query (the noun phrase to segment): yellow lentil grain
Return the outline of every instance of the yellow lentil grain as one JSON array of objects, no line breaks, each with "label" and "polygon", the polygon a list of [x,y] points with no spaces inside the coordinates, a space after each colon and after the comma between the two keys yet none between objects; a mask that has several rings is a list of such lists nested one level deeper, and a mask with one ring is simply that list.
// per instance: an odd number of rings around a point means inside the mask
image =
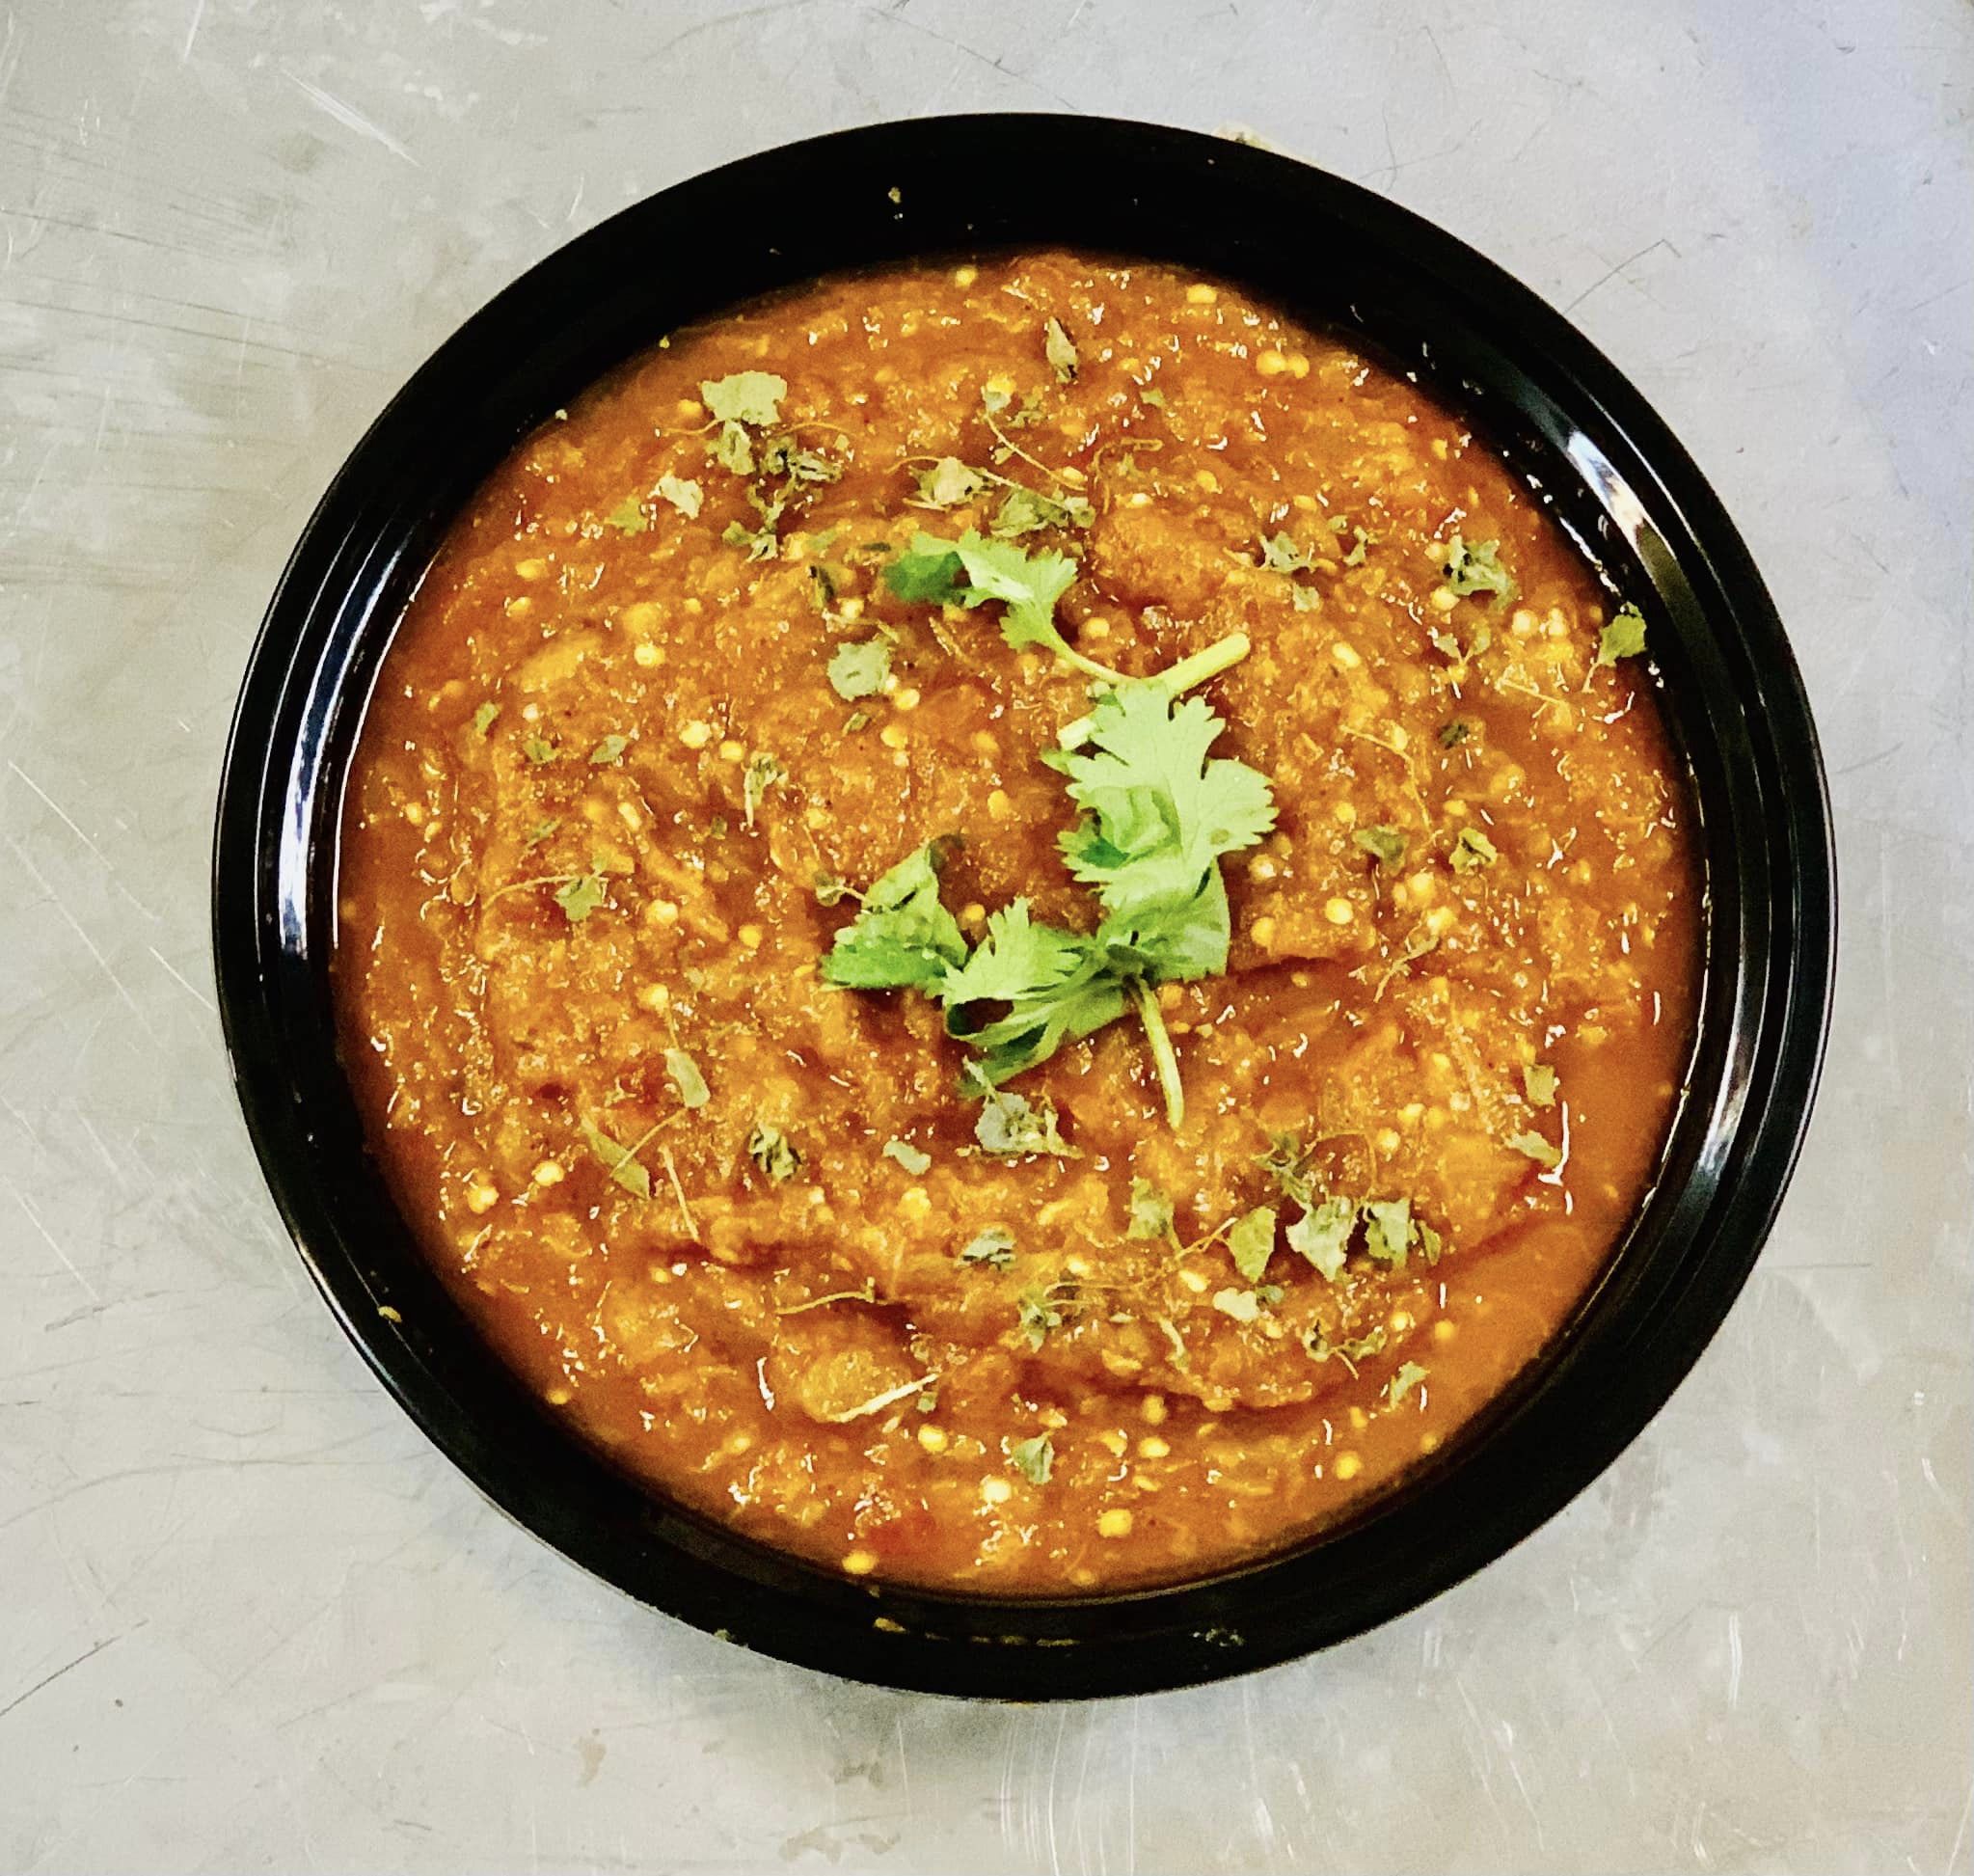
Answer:
[{"label": "yellow lentil grain", "polygon": [[982,1481],[980,1489],[983,1500],[991,1505],[1005,1504],[1013,1495],[1013,1488],[1009,1481],[996,1477],[987,1477]]},{"label": "yellow lentil grain", "polygon": [[868,1575],[877,1568],[879,1559],[874,1552],[864,1549],[853,1549],[846,1554],[842,1561],[842,1567],[846,1573],[855,1576]]},{"label": "yellow lentil grain", "polygon": [[906,748],[909,741],[909,733],[904,726],[894,721],[885,725],[879,732],[879,741],[888,748],[901,751]]},{"label": "yellow lentil grain", "polygon": [[723,761],[736,762],[742,760],[745,753],[744,744],[733,739],[727,739],[720,744],[718,752]]},{"label": "yellow lentil grain", "polygon": [[749,950],[759,949],[765,939],[765,930],[761,925],[750,922],[738,927],[737,937],[744,947]]},{"label": "yellow lentil grain", "polygon": [[1255,363],[1259,375],[1271,377],[1282,374],[1288,369],[1288,360],[1281,351],[1270,348],[1257,353]]},{"label": "yellow lentil grain", "polygon": [[544,1159],[533,1168],[532,1181],[538,1185],[551,1186],[561,1183],[566,1176],[565,1170],[559,1162],[554,1159]]},{"label": "yellow lentil grain", "polygon": [[701,749],[707,747],[713,739],[713,731],[710,725],[700,720],[692,720],[683,725],[679,732],[679,739],[689,749]]},{"label": "yellow lentil grain", "polygon": [[1014,812],[1013,801],[1003,789],[995,788],[988,796],[987,805],[990,817],[998,822],[1008,820]]},{"label": "yellow lentil grain", "polygon": [[931,1454],[939,1454],[945,1452],[949,1445],[949,1436],[943,1428],[930,1424],[922,1424],[917,1430],[917,1442],[924,1451]]},{"label": "yellow lentil grain", "polygon": [[1250,936],[1255,944],[1263,949],[1272,949],[1277,934],[1277,921],[1272,917],[1264,915],[1254,920],[1250,927]]},{"label": "yellow lentil grain", "polygon": [[500,1194],[498,1188],[491,1184],[482,1183],[470,1187],[466,1196],[467,1208],[476,1214],[483,1214],[499,1202]]},{"label": "yellow lentil grain", "polygon": [[1164,1396],[1156,1393],[1149,1393],[1144,1397],[1140,1406],[1141,1417],[1149,1425],[1163,1425],[1168,1416],[1168,1407]]},{"label": "yellow lentil grain", "polygon": [[1450,1319],[1443,1319],[1434,1323],[1431,1336],[1435,1342],[1443,1345],[1451,1342],[1458,1334],[1457,1324]]},{"label": "yellow lentil grain", "polygon": [[953,284],[962,289],[970,288],[979,278],[979,270],[975,265],[967,264],[956,268],[952,275]]},{"label": "yellow lentil grain", "polygon": [[1350,924],[1355,916],[1354,909],[1349,900],[1340,896],[1333,896],[1325,904],[1325,917],[1331,923],[1339,926]]},{"label": "yellow lentil grain", "polygon": [[1363,1467],[1363,1460],[1355,1452],[1345,1452],[1338,1455],[1333,1466],[1333,1474],[1339,1481],[1346,1482],[1358,1476]]},{"label": "yellow lentil grain", "polygon": [[1157,1435],[1146,1435],[1139,1440],[1137,1450],[1140,1456],[1149,1459],[1158,1459],[1169,1455],[1171,1449],[1169,1442]]},{"label": "yellow lentil grain", "polygon": [[1210,285],[1203,283],[1194,283],[1187,287],[1185,297],[1189,304],[1200,306],[1214,304],[1217,300],[1217,290]]},{"label": "yellow lentil grain", "polygon": [[1101,1512],[1096,1522],[1097,1535],[1104,1539],[1120,1539],[1129,1536],[1134,1526],[1134,1515],[1129,1509],[1112,1509]]}]

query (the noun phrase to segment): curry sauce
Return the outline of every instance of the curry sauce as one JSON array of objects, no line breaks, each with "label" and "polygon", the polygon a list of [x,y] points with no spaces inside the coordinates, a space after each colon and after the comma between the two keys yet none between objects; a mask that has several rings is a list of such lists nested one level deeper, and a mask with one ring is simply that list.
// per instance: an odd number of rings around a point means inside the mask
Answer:
[{"label": "curry sauce", "polygon": [[1595,1279],[1653,1175],[1692,1038],[1701,884],[1636,615],[1604,588],[1527,485],[1415,385],[1216,282],[1052,253],[832,280],[670,336],[521,444],[453,527],[396,634],[365,721],[339,850],[338,987],[346,1062],[377,1156],[438,1269],[474,1321],[552,1408],[652,1485],[717,1520],[851,1573],[999,1592],[1072,1591],[1201,1573],[1321,1527],[1431,1455],[1537,1354]]}]

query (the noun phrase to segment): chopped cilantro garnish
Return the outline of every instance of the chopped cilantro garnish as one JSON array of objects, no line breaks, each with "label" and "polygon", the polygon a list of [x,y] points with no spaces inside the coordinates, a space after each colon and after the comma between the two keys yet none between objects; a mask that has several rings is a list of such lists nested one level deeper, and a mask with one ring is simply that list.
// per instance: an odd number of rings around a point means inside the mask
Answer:
[{"label": "chopped cilantro garnish", "polygon": [[1498,602],[1513,597],[1518,589],[1512,575],[1501,564],[1498,541],[1479,542],[1470,547],[1458,531],[1446,543],[1444,586],[1462,598],[1485,591],[1496,595]]},{"label": "chopped cilantro garnish", "polygon": [[760,527],[749,530],[743,521],[733,521],[722,530],[721,538],[726,544],[744,547],[748,561],[772,559],[781,550],[777,530],[786,503],[785,495],[768,499],[753,488],[747,491],[749,502],[760,517]]},{"label": "chopped cilantro garnish", "polygon": [[1522,1075],[1526,1097],[1532,1105],[1545,1108],[1555,1106],[1557,1079],[1555,1068],[1545,1064],[1524,1065]]},{"label": "chopped cilantro garnish", "polygon": [[783,1131],[772,1125],[764,1122],[756,1124],[750,1134],[746,1149],[750,1158],[771,1181],[780,1183],[790,1180],[798,1173],[802,1163],[802,1156]]},{"label": "chopped cilantro garnish", "polygon": [[1210,1300],[1213,1308],[1242,1324],[1250,1324],[1257,1320],[1260,1313],[1261,1299],[1255,1290],[1242,1291],[1228,1287],[1214,1292]]},{"label": "chopped cilantro garnish", "polygon": [[1541,1134],[1532,1130],[1523,1130],[1507,1136],[1506,1145],[1552,1171],[1561,1164],[1561,1152]]},{"label": "chopped cilantro garnish", "polygon": [[1032,1348],[1039,1351],[1043,1346],[1049,1331],[1063,1326],[1064,1315],[1052,1299],[1050,1288],[1037,1286],[1023,1291],[1017,1300],[1017,1322]]},{"label": "chopped cilantro garnish", "polygon": [[757,810],[768,793],[788,779],[788,772],[778,758],[769,751],[761,750],[749,755],[744,774],[744,825],[750,829],[754,827]]},{"label": "chopped cilantro garnish", "polygon": [[1500,858],[1499,852],[1488,836],[1473,827],[1462,828],[1450,853],[1448,861],[1455,872],[1465,874],[1491,866]]},{"label": "chopped cilantro garnish", "polygon": [[688,519],[694,519],[700,514],[703,499],[702,485],[695,479],[684,479],[666,473],[659,478],[655,492]]},{"label": "chopped cilantro garnish", "polygon": [[1139,401],[1143,404],[1154,408],[1163,408],[1166,401],[1164,393],[1152,387],[1144,387],[1139,390],[1138,394]]},{"label": "chopped cilantro garnish", "polygon": [[1345,1197],[1331,1197],[1305,1209],[1301,1216],[1288,1226],[1285,1236],[1289,1248],[1303,1257],[1328,1281],[1334,1283],[1343,1270],[1348,1256],[1348,1244],[1357,1220],[1358,1209],[1354,1201]]},{"label": "chopped cilantro garnish", "polygon": [[910,1175],[917,1176],[926,1173],[933,1164],[932,1156],[917,1146],[901,1138],[894,1137],[886,1141],[881,1151],[883,1156],[892,1159]]},{"label": "chopped cilantro garnish", "polygon": [[1351,530],[1355,543],[1351,550],[1342,557],[1342,565],[1353,567],[1364,564],[1367,557],[1367,549],[1374,539],[1361,527],[1353,527]]},{"label": "chopped cilantro garnish", "polygon": [[1444,748],[1451,749],[1468,741],[1473,736],[1473,725],[1467,721],[1455,719],[1443,725],[1438,735],[1439,744]]},{"label": "chopped cilantro garnish", "polygon": [[1353,834],[1353,841],[1359,848],[1374,856],[1381,864],[1394,866],[1402,864],[1407,849],[1406,837],[1391,826],[1379,825],[1356,829]]},{"label": "chopped cilantro garnish", "polygon": [[727,421],[722,424],[709,452],[712,462],[739,476],[749,476],[756,472],[756,463],[751,436],[744,425],[736,421]]},{"label": "chopped cilantro garnish", "polygon": [[832,951],[824,960],[823,974],[826,982],[847,989],[883,989],[935,986],[951,968],[965,962],[968,949],[957,922],[938,900],[936,846],[928,843],[874,883],[864,895],[858,917],[837,934]]},{"label": "chopped cilantro garnish", "polygon": [[918,473],[919,503],[914,504],[944,510],[971,501],[988,485],[989,478],[986,473],[970,467],[958,458],[948,455]]},{"label": "chopped cilantro garnish", "polygon": [[553,744],[539,735],[530,735],[525,739],[522,746],[524,754],[528,762],[537,766],[544,765],[555,759],[557,751]]},{"label": "chopped cilantro garnish", "polygon": [[986,1228],[976,1235],[958,1254],[959,1262],[965,1264],[982,1264],[994,1269],[1010,1268],[1014,1260],[1015,1237],[1005,1227],[994,1225]]},{"label": "chopped cilantro garnish", "polygon": [[561,824],[559,819],[552,818],[532,824],[524,834],[524,846],[530,850],[546,841],[558,829]]},{"label": "chopped cilantro garnish", "polygon": [[1052,316],[1046,322],[1044,329],[1044,356],[1059,381],[1067,384],[1076,376],[1078,368],[1077,349],[1060,319]]},{"label": "chopped cilantro garnish", "polygon": [[1387,1331],[1383,1325],[1377,1325],[1359,1337],[1332,1345],[1320,1325],[1306,1331],[1302,1340],[1305,1350],[1313,1361],[1325,1362],[1334,1356],[1341,1360],[1355,1377],[1356,1364],[1381,1352],[1387,1343]]},{"label": "chopped cilantro garnish", "polygon": [[1230,1257],[1241,1276],[1251,1285],[1258,1284],[1263,1278],[1275,1245],[1277,1216],[1273,1207],[1260,1206],[1243,1215],[1230,1229],[1227,1241]]},{"label": "chopped cilantro garnish", "polygon": [[987,1089],[975,1131],[978,1144],[991,1156],[1006,1157],[1040,1155],[1065,1158],[1081,1157],[1080,1151],[1063,1138],[1054,1102],[1044,1095],[1032,1104],[1025,1097],[997,1089]]},{"label": "chopped cilantro garnish", "polygon": [[847,642],[839,646],[828,663],[826,673],[831,687],[841,698],[850,701],[880,693],[889,674],[891,654],[890,646],[882,637],[875,637],[868,640]]},{"label": "chopped cilantro garnish", "polygon": [[629,745],[629,738],[621,734],[612,733],[604,737],[591,750],[588,759],[591,764],[597,766],[608,766],[620,762]]},{"label": "chopped cilantro garnish", "polygon": [[606,523],[628,535],[640,533],[647,530],[650,525],[642,510],[638,498],[629,496],[605,517]]},{"label": "chopped cilantro garnish", "polygon": [[579,1129],[590,1151],[606,1169],[611,1181],[639,1198],[649,1200],[652,1188],[649,1172],[635,1157],[638,1145],[625,1146],[602,1129],[588,1123],[581,1123]]},{"label": "chopped cilantro garnish", "polygon": [[974,607],[991,599],[1004,605],[999,628],[1006,642],[1016,648],[1032,644],[1044,646],[1088,674],[1115,683],[1125,683],[1121,674],[1084,656],[1066,641],[1054,620],[1054,604],[1077,577],[1076,563],[1058,552],[1026,556],[1020,548],[969,530],[954,543],[922,533],[916,536],[910,552],[887,565],[884,579],[900,599]]},{"label": "chopped cilantro garnish", "polygon": [[1397,1270],[1403,1270],[1407,1263],[1408,1250],[1416,1235],[1409,1199],[1383,1202],[1366,1201],[1361,1209],[1366,1222],[1366,1251],[1375,1261],[1386,1264]]},{"label": "chopped cilantro garnish", "polygon": [[1314,564],[1313,556],[1298,545],[1286,531],[1260,540],[1261,555],[1260,565],[1268,570],[1288,574],[1311,570]]},{"label": "chopped cilantro garnish", "polygon": [[1059,498],[1015,482],[1011,485],[989,528],[995,537],[1009,538],[1048,527],[1091,527],[1096,510],[1088,498],[1071,492]]},{"label": "chopped cilantro garnish", "polygon": [[1174,1232],[1175,1210],[1171,1198],[1153,1183],[1143,1178],[1134,1178],[1130,1191],[1128,1237],[1135,1239],[1152,1239],[1171,1237]]},{"label": "chopped cilantro garnish", "polygon": [[491,701],[483,701],[475,710],[472,722],[474,733],[484,739],[500,713],[500,706]]},{"label": "chopped cilantro garnish", "polygon": [[1615,665],[1620,658],[1641,655],[1646,647],[1646,621],[1636,605],[1626,602],[1601,630],[1598,650],[1592,668]]},{"label": "chopped cilantro garnish", "polygon": [[744,370],[717,380],[700,382],[701,400],[714,420],[756,425],[772,425],[780,421],[779,403],[789,390],[785,379],[776,374],[756,370]]},{"label": "chopped cilantro garnish", "polygon": [[1049,1435],[1045,1433],[1013,1444],[1008,1451],[1011,1463],[1030,1482],[1039,1486],[1048,1484],[1054,1458],[1053,1445]]},{"label": "chopped cilantro garnish", "polygon": [[693,1057],[687,1051],[674,1047],[664,1050],[663,1059],[667,1074],[683,1105],[690,1110],[705,1106],[711,1099],[709,1087]]},{"label": "chopped cilantro garnish", "polygon": [[553,896],[572,923],[581,923],[595,909],[606,902],[607,894],[601,878],[594,874],[584,874],[566,881]]},{"label": "chopped cilantro garnish", "polygon": [[1383,1398],[1389,1407],[1398,1406],[1412,1391],[1427,1378],[1427,1371],[1418,1363],[1407,1360],[1392,1376],[1385,1387]]},{"label": "chopped cilantro garnish", "polygon": [[1309,1175],[1312,1156],[1294,1133],[1281,1132],[1272,1135],[1268,1152],[1257,1156],[1256,1164],[1267,1174],[1284,1195],[1307,1207],[1313,1203],[1313,1190]]}]

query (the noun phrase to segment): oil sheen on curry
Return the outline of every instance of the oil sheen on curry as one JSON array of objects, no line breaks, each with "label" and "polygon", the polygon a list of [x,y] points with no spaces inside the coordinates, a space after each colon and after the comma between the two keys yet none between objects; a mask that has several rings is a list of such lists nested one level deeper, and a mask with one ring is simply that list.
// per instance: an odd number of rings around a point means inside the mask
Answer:
[{"label": "oil sheen on curry", "polygon": [[524,442],[453,528],[401,626],[366,720],[340,849],[338,980],[346,1056],[376,1151],[439,1270],[486,1335],[556,1413],[665,1495],[843,1572],[988,1592],[1069,1592],[1200,1574],[1318,1530],[1420,1463],[1504,1388],[1586,1292],[1653,1176],[1691,1038],[1700,892],[1683,785],[1655,704],[1641,616],[1603,587],[1523,484],[1418,388],[1226,286],[1177,272],[1050,254],[835,280],[671,336]]}]

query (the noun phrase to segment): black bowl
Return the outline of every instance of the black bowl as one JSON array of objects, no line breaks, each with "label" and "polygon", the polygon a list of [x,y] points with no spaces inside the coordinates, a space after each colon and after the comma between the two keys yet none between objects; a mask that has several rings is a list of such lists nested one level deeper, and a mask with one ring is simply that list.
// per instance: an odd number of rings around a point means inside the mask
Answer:
[{"label": "black bowl", "polygon": [[[1808,705],[1772,605],[1741,538],[1688,455],[1634,389],[1557,313],[1459,241],[1365,190],[1277,155],[1195,134],[1109,120],[978,116],[881,125],[775,150],[674,187],[625,211],[534,267],[452,337],[383,413],[329,489],[285,570],[254,651],[231,733],[216,825],[213,939],[226,1036],[254,1144],[290,1231],[345,1330],[425,1433],[497,1504],[577,1562],[656,1607],[749,1646],[841,1674],[917,1689],[1033,1699],[1150,1690],[1233,1673],[1339,1642],[1422,1602],[1507,1550],[1590,1482],[1664,1402],[1722,1319],[1765,1238],[1800,1144],[1825,1034],[1836,930],[1826,791]],[[1592,1294],[1521,1380],[1447,1449],[1345,1523],[1251,1564],[1181,1585],[1106,1596],[999,1600],[852,1582],[723,1530],[635,1484],[549,1415],[481,1342],[422,1258],[371,1159],[337,1054],[329,988],[339,806],[366,699],[401,612],[447,524],[513,445],[607,368],[685,322],[817,274],[924,257],[1051,244],[1178,262],[1228,278],[1414,374],[1515,465],[1617,585],[1648,612],[1666,713],[1690,772],[1707,876],[1704,985],[1694,1058],[1656,1183]]]}]

